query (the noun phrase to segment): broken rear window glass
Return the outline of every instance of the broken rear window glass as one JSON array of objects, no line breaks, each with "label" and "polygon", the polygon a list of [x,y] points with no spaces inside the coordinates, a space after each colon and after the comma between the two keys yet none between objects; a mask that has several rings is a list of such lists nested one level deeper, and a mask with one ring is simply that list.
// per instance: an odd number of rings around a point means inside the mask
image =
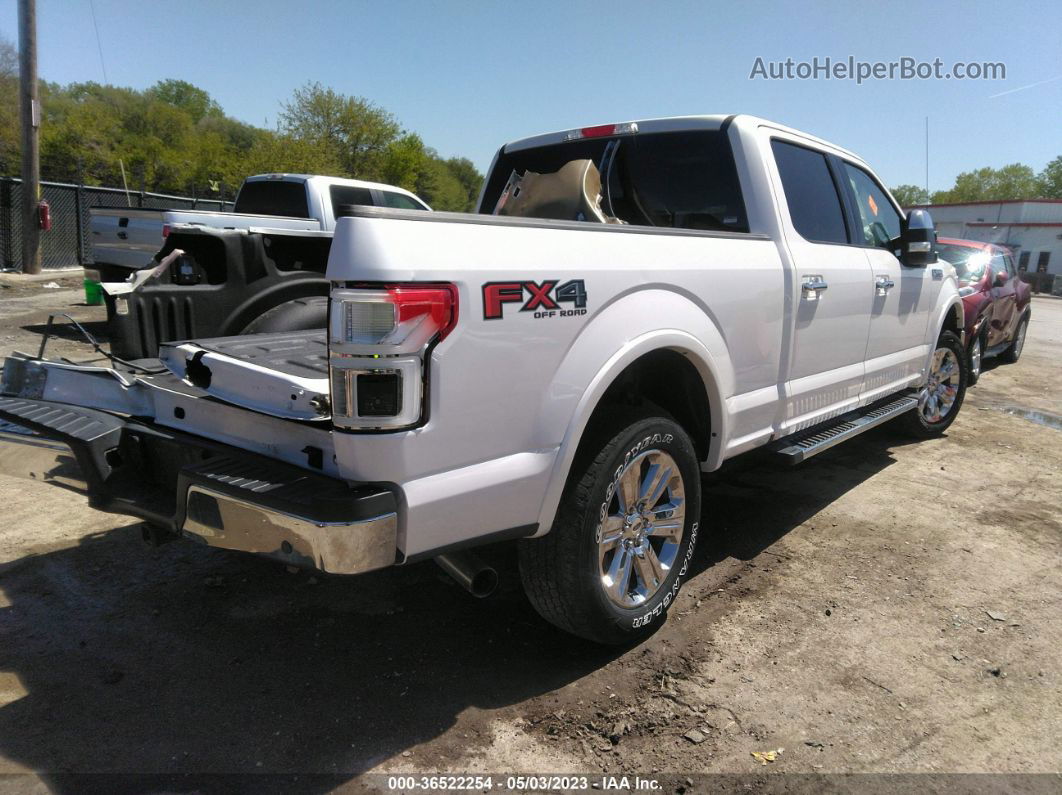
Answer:
[{"label": "broken rear window glass", "polygon": [[731,147],[725,134],[716,130],[667,133],[642,133],[605,138],[579,140],[501,154],[494,168],[481,205],[481,212],[489,213],[493,211],[513,173],[553,174],[572,161],[591,160],[600,174],[601,188],[601,208],[605,215],[633,225],[719,231],[748,232],[748,223]]}]

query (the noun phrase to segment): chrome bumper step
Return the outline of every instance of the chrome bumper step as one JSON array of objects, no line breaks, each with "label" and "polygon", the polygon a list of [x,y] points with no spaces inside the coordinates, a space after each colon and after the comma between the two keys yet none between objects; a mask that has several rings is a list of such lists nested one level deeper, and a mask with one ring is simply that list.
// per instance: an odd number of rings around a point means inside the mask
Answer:
[{"label": "chrome bumper step", "polygon": [[918,404],[917,398],[905,396],[861,412],[852,412],[834,420],[833,424],[821,425],[804,432],[783,439],[773,445],[772,450],[789,464],[795,465],[842,442],[916,408]]}]

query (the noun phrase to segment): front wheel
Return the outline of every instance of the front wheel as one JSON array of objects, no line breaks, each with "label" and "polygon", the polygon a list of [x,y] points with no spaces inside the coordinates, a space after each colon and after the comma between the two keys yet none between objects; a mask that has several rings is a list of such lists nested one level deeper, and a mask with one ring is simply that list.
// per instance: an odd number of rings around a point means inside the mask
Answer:
[{"label": "front wheel", "polygon": [[981,337],[979,333],[970,344],[968,355],[968,386],[974,386],[978,381],[981,373],[983,353],[983,349]]},{"label": "front wheel", "polygon": [[548,621],[573,634],[599,643],[616,644],[633,641],[652,631],[675,600],[695,548],[700,511],[700,472],[694,446],[682,427],[669,417],[649,416],[622,422],[611,432],[596,436],[586,454],[577,457],[551,531],[545,537],[521,541],[519,551],[521,578],[526,592],[535,609]]},{"label": "front wheel", "polygon": [[941,334],[932,357],[926,383],[919,389],[917,408],[902,415],[907,431],[920,438],[931,438],[941,435],[955,419],[963,402],[968,380],[968,373],[966,353],[958,336],[954,332],[946,331]]}]

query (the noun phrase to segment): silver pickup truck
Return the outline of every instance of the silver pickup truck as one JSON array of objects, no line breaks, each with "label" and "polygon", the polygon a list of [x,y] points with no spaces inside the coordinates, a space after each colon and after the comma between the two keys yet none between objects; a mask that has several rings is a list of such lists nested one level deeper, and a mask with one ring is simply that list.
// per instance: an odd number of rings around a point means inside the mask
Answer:
[{"label": "silver pickup truck", "polygon": [[123,281],[131,271],[145,268],[162,247],[170,231],[182,225],[202,226],[225,229],[245,229],[332,231],[335,225],[336,208],[346,204],[388,207],[400,209],[430,209],[418,196],[397,186],[328,176],[283,173],[251,176],[245,180],[236,198],[232,213],[188,210],[94,207],[89,210],[94,265],[86,269],[86,278],[105,282]]},{"label": "silver pickup truck", "polygon": [[[794,465],[892,419],[919,439],[943,435],[960,411],[968,379],[956,271],[937,257],[932,220],[924,209],[904,212],[861,157],[813,136],[756,117],[716,115],[644,120],[575,128],[512,142],[497,152],[475,215],[358,207],[344,211],[327,243],[328,327],[208,339],[194,330],[138,361],[84,366],[22,354],[6,358],[0,390],[0,418],[20,431],[0,435],[0,470],[64,483],[80,472],[91,506],[144,519],[149,540],[186,539],[338,574],[353,574],[434,557],[474,594],[488,592],[495,578],[468,549],[517,540],[521,583],[541,616],[573,634],[604,643],[629,643],[660,624],[689,572],[696,542],[719,531],[711,504],[702,507],[701,475],[748,451]],[[239,231],[202,230],[203,236],[240,238]]]}]

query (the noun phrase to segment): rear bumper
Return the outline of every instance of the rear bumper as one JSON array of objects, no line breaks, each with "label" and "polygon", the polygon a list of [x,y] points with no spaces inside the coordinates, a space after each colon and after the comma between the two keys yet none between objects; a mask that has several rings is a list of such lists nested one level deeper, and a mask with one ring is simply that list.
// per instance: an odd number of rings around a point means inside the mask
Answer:
[{"label": "rear bumper", "polygon": [[253,553],[294,565],[340,574],[355,574],[390,566],[396,562],[397,511],[394,493],[377,486],[348,487],[347,483],[201,438],[119,418],[103,412],[44,401],[0,397],[0,472],[63,486],[87,494],[90,505],[98,509],[138,517],[163,530],[214,547]]}]

